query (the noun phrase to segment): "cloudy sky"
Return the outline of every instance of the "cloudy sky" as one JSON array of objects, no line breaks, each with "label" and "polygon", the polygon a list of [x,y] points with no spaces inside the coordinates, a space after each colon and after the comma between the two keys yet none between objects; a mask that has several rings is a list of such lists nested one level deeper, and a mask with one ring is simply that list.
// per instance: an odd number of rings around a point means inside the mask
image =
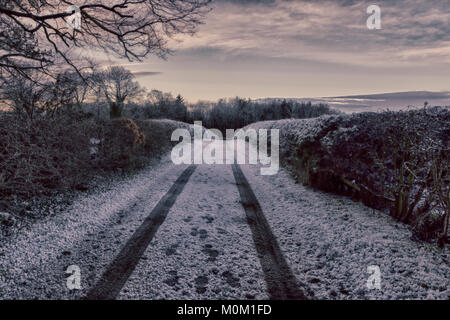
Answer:
[{"label": "cloudy sky", "polygon": [[[212,10],[195,36],[174,39],[171,44],[176,53],[165,61],[152,56],[139,65],[126,65],[139,75],[139,81],[147,88],[179,93],[192,102],[202,99],[212,100],[217,98],[239,96],[251,98],[280,97],[291,98],[341,96],[417,90],[450,91],[450,0],[384,0],[375,2],[363,0],[216,0]],[[369,16],[366,11],[370,4],[378,4],[381,9],[382,30],[369,30],[365,24]]]}]

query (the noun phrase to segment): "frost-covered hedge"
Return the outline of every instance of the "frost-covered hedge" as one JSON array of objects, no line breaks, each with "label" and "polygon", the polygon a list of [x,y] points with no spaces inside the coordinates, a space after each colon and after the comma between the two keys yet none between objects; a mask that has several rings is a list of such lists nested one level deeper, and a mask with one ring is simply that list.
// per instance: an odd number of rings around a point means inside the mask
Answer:
[{"label": "frost-covered hedge", "polygon": [[280,155],[282,163],[289,167],[296,178],[305,184],[322,190],[351,196],[362,201],[367,205],[379,209],[389,209],[390,214],[396,219],[415,226],[415,233],[420,239],[429,240],[439,237],[444,242],[448,228],[449,205],[450,113],[449,108],[427,108],[427,109],[398,112],[364,113],[351,115],[325,116],[314,119],[270,121],[253,124],[248,127],[256,128],[280,128]]},{"label": "frost-covered hedge", "polygon": [[140,168],[147,164],[149,160],[167,151],[172,144],[170,140],[172,132],[177,128],[190,128],[189,124],[168,120],[139,121],[139,125],[129,119],[117,119],[113,120],[95,119],[86,115],[64,115],[53,118],[37,118],[32,121],[7,112],[0,114],[0,190],[0,212],[22,211],[16,204],[26,200],[43,196],[52,196],[56,193],[65,190],[77,189],[82,190],[86,188],[90,179],[96,174],[118,170],[124,171]]},{"label": "frost-covered hedge", "polygon": [[158,120],[154,119],[147,120],[134,120],[140,129],[145,134],[146,140],[144,147],[144,155],[160,155],[170,150],[172,146],[178,142],[172,142],[171,139],[172,133],[177,129],[187,129],[191,131],[191,135],[193,135],[193,125],[186,123],[173,120],[163,119]]}]

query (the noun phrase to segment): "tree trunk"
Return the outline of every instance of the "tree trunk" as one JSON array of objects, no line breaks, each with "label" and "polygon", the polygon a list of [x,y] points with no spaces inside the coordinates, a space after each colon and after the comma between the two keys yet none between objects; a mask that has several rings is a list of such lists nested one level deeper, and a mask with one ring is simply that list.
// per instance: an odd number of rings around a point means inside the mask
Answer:
[{"label": "tree trunk", "polygon": [[111,102],[110,105],[110,117],[111,119],[120,118],[122,115],[122,108],[120,108],[119,104],[115,102]]}]

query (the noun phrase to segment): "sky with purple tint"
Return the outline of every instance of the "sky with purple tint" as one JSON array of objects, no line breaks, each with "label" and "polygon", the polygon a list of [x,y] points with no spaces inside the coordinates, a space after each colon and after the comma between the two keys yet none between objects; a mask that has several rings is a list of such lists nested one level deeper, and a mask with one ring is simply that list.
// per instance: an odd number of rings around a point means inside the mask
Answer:
[{"label": "sky with purple tint", "polygon": [[[216,0],[211,11],[195,36],[178,37],[170,41],[170,47],[176,51],[165,61],[155,57],[150,57],[140,64],[126,64],[138,77],[139,82],[145,87],[180,94],[191,102],[238,96],[251,98],[282,97],[292,98],[337,96],[423,90],[432,91],[450,91],[450,0],[386,0],[382,1],[350,0],[323,1],[317,0]],[[367,7],[375,3],[381,7],[382,30],[369,30],[366,25]]]}]

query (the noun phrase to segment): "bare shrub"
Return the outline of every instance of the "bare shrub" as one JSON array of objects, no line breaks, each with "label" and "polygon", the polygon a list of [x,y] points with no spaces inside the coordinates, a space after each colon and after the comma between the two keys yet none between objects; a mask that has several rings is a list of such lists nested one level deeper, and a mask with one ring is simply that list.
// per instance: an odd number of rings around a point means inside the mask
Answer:
[{"label": "bare shrub", "polygon": [[55,189],[63,189],[75,186],[84,180],[89,169],[90,156],[89,151],[89,133],[92,121],[76,122],[67,117],[55,119],[38,119],[32,122],[24,119],[14,117],[8,114],[3,114],[0,118],[0,133],[2,137],[0,141],[0,194],[2,198],[15,197],[31,197],[50,193]]}]

